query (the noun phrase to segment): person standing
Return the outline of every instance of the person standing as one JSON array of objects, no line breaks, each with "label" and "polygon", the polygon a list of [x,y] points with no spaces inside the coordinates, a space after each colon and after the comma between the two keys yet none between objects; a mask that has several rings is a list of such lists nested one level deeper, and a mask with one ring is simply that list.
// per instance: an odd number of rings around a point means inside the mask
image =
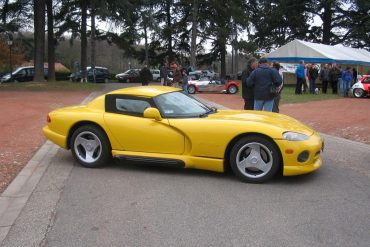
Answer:
[{"label": "person standing", "polygon": [[330,78],[329,77],[329,69],[327,64],[326,63],[322,69],[321,68],[320,74],[320,78],[322,82],[322,90],[325,95],[327,93],[327,89]]},{"label": "person standing", "polygon": [[247,80],[250,75],[258,66],[258,60],[254,57],[253,57],[249,59],[247,63],[247,67],[243,70],[241,77],[242,81],[242,96],[244,100],[244,110],[253,110],[254,108],[254,95],[253,88],[247,87]]},{"label": "person standing", "polygon": [[309,85],[310,93],[313,94],[315,93],[316,85],[316,80],[318,76],[318,69],[314,63],[313,62],[309,69],[309,72],[308,70],[310,80],[309,81]]},{"label": "person standing", "polygon": [[335,63],[334,64],[333,62],[332,67],[329,72],[330,83],[331,85],[333,94],[337,94],[338,92],[338,80],[340,75],[340,71]]},{"label": "person standing", "polygon": [[188,94],[188,78],[187,71],[184,67],[182,70],[182,81],[181,85],[184,93],[187,94]]},{"label": "person standing", "polygon": [[254,87],[254,110],[259,110],[272,111],[274,102],[274,98],[276,95],[271,93],[272,88],[276,88],[280,87],[282,83],[282,79],[278,72],[274,69],[270,68],[267,58],[261,58],[259,62],[260,65],[250,75],[247,80],[247,87]]},{"label": "person standing", "polygon": [[163,64],[160,68],[160,75],[161,85],[163,86],[167,86],[168,74],[167,65],[168,64],[164,63]]},{"label": "person standing", "polygon": [[305,73],[304,62],[303,60],[298,63],[300,64],[298,64],[295,72],[297,77],[297,81],[296,85],[295,94],[302,94],[302,86],[304,82],[305,78]]},{"label": "person standing", "polygon": [[171,66],[174,68],[173,71],[173,83],[176,85],[180,86],[182,78],[181,69],[179,66],[178,67],[176,63],[175,65],[177,66]]},{"label": "person standing", "polygon": [[150,71],[147,66],[146,64],[140,71],[140,77],[142,82],[142,86],[148,86],[149,82],[150,81],[154,78],[153,77]]},{"label": "person standing", "polygon": [[347,67],[345,71],[342,72],[342,77],[343,91],[343,95],[344,97],[348,97],[348,93],[350,88],[351,88],[353,79],[353,75],[350,67]]},{"label": "person standing", "polygon": [[273,69],[277,69],[276,70],[279,74],[282,79],[282,81],[281,85],[278,89],[278,92],[275,98],[274,99],[274,103],[272,111],[278,113],[279,113],[279,103],[281,98],[281,94],[283,87],[283,75],[284,74],[280,73],[280,67],[281,69],[280,63],[276,62],[278,61],[273,61],[272,66]]},{"label": "person standing", "polygon": [[356,83],[357,81],[358,72],[357,72],[356,68],[353,68],[352,72],[353,76],[353,80],[352,85]]}]

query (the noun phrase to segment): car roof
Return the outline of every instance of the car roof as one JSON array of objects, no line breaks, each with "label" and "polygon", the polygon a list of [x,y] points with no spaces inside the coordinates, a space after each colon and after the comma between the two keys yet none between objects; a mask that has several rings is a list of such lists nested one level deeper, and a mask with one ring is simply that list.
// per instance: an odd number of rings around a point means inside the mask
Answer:
[{"label": "car roof", "polygon": [[136,96],[140,96],[153,97],[166,93],[178,91],[182,91],[178,88],[176,88],[165,86],[139,86],[137,87],[132,87],[115,90],[108,93],[106,94],[120,94]]}]

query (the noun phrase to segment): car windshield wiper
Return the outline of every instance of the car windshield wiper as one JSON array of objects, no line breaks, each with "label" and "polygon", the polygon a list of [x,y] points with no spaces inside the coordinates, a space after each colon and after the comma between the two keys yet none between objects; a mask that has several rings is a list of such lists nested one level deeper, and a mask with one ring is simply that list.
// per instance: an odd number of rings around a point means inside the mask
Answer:
[{"label": "car windshield wiper", "polygon": [[211,113],[217,113],[217,108],[213,107],[211,108],[207,111],[206,112],[199,115],[200,118],[206,117]]}]

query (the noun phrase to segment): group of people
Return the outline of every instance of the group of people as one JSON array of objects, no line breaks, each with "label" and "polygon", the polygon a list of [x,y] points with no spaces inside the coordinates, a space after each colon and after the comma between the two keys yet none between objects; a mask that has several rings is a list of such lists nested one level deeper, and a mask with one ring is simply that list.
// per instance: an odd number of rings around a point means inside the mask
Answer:
[{"label": "group of people", "polygon": [[357,76],[357,71],[355,68],[351,69],[348,65],[345,70],[341,70],[340,66],[334,63],[330,64],[326,64],[322,67],[320,71],[317,65],[313,63],[311,64],[305,64],[304,61],[300,61],[297,67],[295,72],[297,77],[297,81],[296,85],[295,94],[301,94],[309,91],[311,94],[317,93],[316,80],[319,79],[322,81],[322,93],[326,94],[328,89],[329,83],[331,87],[333,94],[337,94],[338,90],[343,93],[343,97],[348,97],[351,86],[356,82]]},{"label": "group of people", "polygon": [[279,112],[279,108],[280,94],[282,90],[283,86],[283,82],[281,74],[279,73],[280,69],[280,64],[274,60],[271,66],[266,58],[261,58],[258,60],[252,56],[247,63],[247,67],[243,70],[242,75],[242,96],[245,102],[244,107],[245,110],[261,110],[273,112]]},{"label": "group of people", "polygon": [[[174,84],[182,87],[184,93],[188,95],[188,80],[189,82],[188,74],[188,70],[185,68],[183,68],[173,61],[171,64],[165,63],[160,67],[160,75],[161,85],[164,86],[171,86]],[[172,71],[173,77],[173,81],[169,80],[169,71]]]}]

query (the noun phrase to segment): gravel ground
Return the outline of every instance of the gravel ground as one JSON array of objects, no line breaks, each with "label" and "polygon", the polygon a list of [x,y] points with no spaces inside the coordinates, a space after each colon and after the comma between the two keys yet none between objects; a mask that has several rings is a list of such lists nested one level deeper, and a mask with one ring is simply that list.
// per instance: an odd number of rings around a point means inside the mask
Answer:
[{"label": "gravel ground", "polygon": [[76,91],[72,92],[58,91],[49,92],[17,91],[0,91],[0,116],[0,124],[0,193],[2,193],[8,185],[25,165],[33,155],[45,141],[44,137],[41,130],[46,122],[46,117],[47,113],[54,109],[69,105],[79,104],[91,92],[87,91]]}]

